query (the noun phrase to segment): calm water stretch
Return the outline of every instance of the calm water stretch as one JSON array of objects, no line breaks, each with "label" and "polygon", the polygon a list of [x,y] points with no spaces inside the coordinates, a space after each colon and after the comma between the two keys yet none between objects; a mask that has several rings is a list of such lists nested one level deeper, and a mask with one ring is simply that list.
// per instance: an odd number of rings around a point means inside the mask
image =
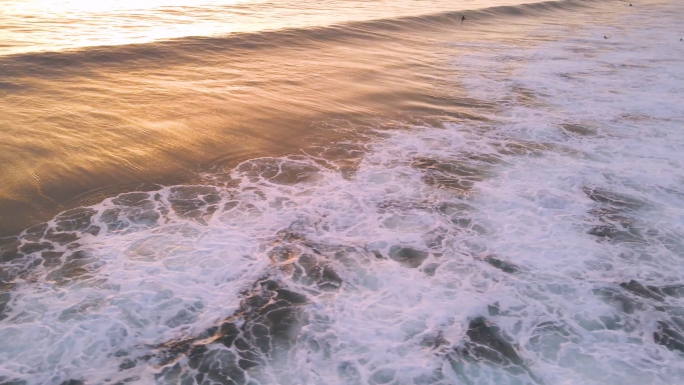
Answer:
[{"label": "calm water stretch", "polygon": [[522,0],[152,0],[148,1],[6,0],[0,1],[0,385],[182,384],[299,385],[317,384],[468,385],[681,384],[684,380],[684,41],[684,1],[672,0],[572,0],[529,2]]}]

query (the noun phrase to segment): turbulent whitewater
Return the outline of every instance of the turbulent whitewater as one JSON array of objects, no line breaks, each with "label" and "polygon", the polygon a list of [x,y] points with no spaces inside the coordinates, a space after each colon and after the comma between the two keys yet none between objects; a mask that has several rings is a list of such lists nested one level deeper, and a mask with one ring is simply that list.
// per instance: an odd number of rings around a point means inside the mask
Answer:
[{"label": "turbulent whitewater", "polygon": [[[433,384],[678,384],[684,374],[684,93],[684,30],[679,19],[684,5],[676,1],[646,2],[631,7],[622,2],[573,2],[566,8],[521,7],[465,37],[438,39],[441,69],[419,75],[461,104],[459,112],[395,118],[385,113],[362,121],[331,116],[317,141],[285,155],[248,157],[230,165],[202,172],[196,183],[141,188],[67,210],[0,242],[0,383],[13,384]],[[397,102],[398,107],[429,102],[423,99]],[[495,28],[511,28],[516,37],[498,34]]]}]

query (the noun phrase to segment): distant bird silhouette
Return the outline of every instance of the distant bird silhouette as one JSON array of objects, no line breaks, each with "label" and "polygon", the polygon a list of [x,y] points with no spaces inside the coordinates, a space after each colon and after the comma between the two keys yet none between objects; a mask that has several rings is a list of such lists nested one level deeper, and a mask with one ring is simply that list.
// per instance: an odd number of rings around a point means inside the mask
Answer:
[{"label": "distant bird silhouette", "polygon": [[630,2],[629,6],[632,7],[632,4]]},{"label": "distant bird silhouette", "polygon": [[604,36],[604,39],[608,39],[608,37],[606,36]]},{"label": "distant bird silhouette", "polygon": [[465,21],[465,16],[463,15],[461,19],[462,22]]}]

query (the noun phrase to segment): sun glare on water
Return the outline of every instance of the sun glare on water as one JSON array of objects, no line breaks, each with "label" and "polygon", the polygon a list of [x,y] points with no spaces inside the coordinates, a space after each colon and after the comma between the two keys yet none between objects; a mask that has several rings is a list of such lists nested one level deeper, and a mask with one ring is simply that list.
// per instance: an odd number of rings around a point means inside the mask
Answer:
[{"label": "sun glare on water", "polygon": [[[101,1],[81,0],[5,0],[0,3],[0,13],[2,20],[0,27],[0,55],[45,51],[57,51],[99,46],[149,43],[154,41],[196,36],[218,36],[238,32],[253,32],[286,28],[304,28],[357,21],[398,17],[414,16],[426,13],[423,0],[318,0],[314,2],[291,0],[112,0]],[[429,14],[458,8],[482,7],[513,4],[521,0],[473,0],[469,1],[435,0],[430,2]]]},{"label": "sun glare on water", "polygon": [[13,0],[0,4],[0,12],[3,16],[3,24],[0,28],[0,39],[4,42],[0,49],[0,54],[12,54],[36,51],[48,51],[68,49],[77,49],[90,46],[146,43],[161,39],[170,39],[188,36],[201,36],[255,29],[247,25],[240,25],[240,21],[231,15],[231,8],[244,3],[259,4],[262,0],[115,0],[103,1],[69,0],[56,1],[44,0]]},{"label": "sun glare on water", "polygon": [[143,1],[135,0],[108,0],[95,2],[87,0],[64,0],[60,1],[42,0],[14,0],[6,3],[2,8],[13,10],[41,10],[45,12],[103,12],[131,10],[142,10],[163,7],[178,7],[206,5],[227,5],[246,2],[250,0],[147,0]]}]

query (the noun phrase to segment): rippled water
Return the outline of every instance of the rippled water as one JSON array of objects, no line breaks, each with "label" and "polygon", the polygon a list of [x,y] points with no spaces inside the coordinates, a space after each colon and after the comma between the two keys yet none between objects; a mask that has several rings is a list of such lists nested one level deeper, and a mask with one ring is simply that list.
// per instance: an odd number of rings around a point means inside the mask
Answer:
[{"label": "rippled water", "polygon": [[[346,28],[305,37],[319,50],[321,67],[290,61],[259,74],[269,80],[243,92],[266,127],[292,127],[282,137],[307,134],[287,151],[270,144],[241,159],[200,171],[194,183],[147,186],[63,211],[52,219],[2,240],[0,254],[0,383],[98,384],[117,383],[207,384],[677,384],[684,375],[684,137],[684,67],[680,2],[567,2],[470,13],[462,26],[459,13],[384,25],[360,25],[368,42]],[[243,59],[223,57],[226,42],[214,41],[220,47],[206,52],[211,70],[199,68],[196,58],[174,67],[216,75],[219,61],[248,78],[252,59],[257,69],[270,68],[283,54],[279,49],[242,51]],[[304,58],[315,58],[308,45],[294,45]],[[145,63],[131,59],[124,66],[140,71]],[[73,64],[59,71],[59,77],[73,76]],[[10,67],[18,78],[24,70],[14,62]],[[295,100],[276,101],[288,90]],[[234,103],[223,88],[214,92]],[[297,77],[308,70],[316,81]],[[167,103],[157,114],[174,113]],[[96,64],[76,68],[86,74]],[[255,137],[269,131],[245,130]],[[110,70],[123,64],[103,62]],[[235,144],[222,136],[216,143]]]},{"label": "rippled water", "polygon": [[4,0],[0,8],[3,19],[0,29],[3,39],[0,49],[0,55],[63,49],[75,49],[94,46],[147,43],[159,40],[195,36],[220,36],[230,33],[256,32],[289,28],[317,27],[348,22],[413,16],[439,12],[518,4],[518,0],[462,0],[457,2],[444,0],[398,0],[331,0],[303,1],[281,0],[277,1],[257,0],[148,0],[143,2],[131,0],[114,0],[93,2],[80,0]]}]

